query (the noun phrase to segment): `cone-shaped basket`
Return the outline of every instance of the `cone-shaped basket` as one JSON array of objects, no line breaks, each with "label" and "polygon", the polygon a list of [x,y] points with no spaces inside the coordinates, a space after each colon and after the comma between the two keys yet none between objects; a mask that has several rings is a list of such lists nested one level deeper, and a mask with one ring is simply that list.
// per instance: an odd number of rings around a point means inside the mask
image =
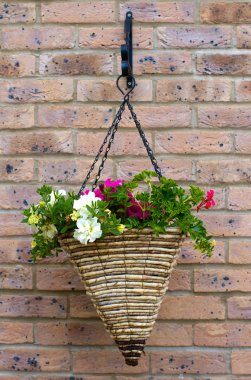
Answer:
[{"label": "cone-shaped basket", "polygon": [[145,343],[153,328],[163,296],[167,290],[170,276],[175,264],[183,239],[181,231],[177,228],[168,228],[165,233],[155,237],[151,228],[126,230],[121,236],[108,236],[103,239],[84,245],[73,238],[72,233],[65,234],[60,237],[60,242],[63,249],[69,254],[72,261],[86,287],[87,294],[91,297],[98,314],[104,322],[106,328],[119,347],[126,360],[126,364],[134,366],[138,364],[139,357],[144,348]]}]

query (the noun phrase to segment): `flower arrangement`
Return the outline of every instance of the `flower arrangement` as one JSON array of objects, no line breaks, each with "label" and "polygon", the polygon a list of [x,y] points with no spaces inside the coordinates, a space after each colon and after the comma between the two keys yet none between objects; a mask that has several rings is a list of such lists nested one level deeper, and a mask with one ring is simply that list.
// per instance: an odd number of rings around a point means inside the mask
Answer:
[{"label": "flower arrangement", "polygon": [[188,235],[194,242],[194,247],[207,255],[212,255],[215,243],[208,234],[202,222],[195,214],[203,208],[208,209],[216,204],[213,199],[214,191],[210,189],[206,194],[198,187],[191,185],[188,192],[177,184],[174,180],[161,177],[159,183],[155,181],[157,174],[146,170],[136,175],[131,181],[117,180],[113,181],[109,178],[98,186],[94,191],[86,190],[79,195],[63,190],[53,190],[51,186],[44,185],[36,191],[42,196],[40,202],[32,205],[23,211],[24,217],[22,222],[27,223],[32,227],[33,237],[31,253],[34,261],[38,258],[42,258],[53,254],[57,254],[62,250],[58,239],[60,235],[72,231],[73,237],[83,244],[93,243],[96,239],[101,239],[110,234],[115,235],[121,235],[125,229],[151,227],[157,236],[162,233],[169,227],[179,227],[183,234]]}]

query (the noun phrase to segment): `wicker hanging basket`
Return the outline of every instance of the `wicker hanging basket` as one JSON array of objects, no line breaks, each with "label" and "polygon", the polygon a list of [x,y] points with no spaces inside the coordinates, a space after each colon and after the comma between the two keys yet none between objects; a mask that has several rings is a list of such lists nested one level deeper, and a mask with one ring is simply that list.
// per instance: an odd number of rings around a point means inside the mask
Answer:
[{"label": "wicker hanging basket", "polygon": [[85,285],[87,293],[91,298],[99,316],[103,321],[107,330],[115,341],[125,358],[126,364],[136,366],[143,350],[145,343],[151,332],[156,319],[162,298],[168,287],[169,279],[176,262],[177,255],[179,251],[184,237],[178,228],[167,228],[166,233],[155,237],[151,228],[126,230],[121,236],[107,236],[103,239],[84,245],[73,238],[72,233],[65,234],[60,237],[60,243],[62,247],[69,255],[71,260],[79,274],[82,281]]}]

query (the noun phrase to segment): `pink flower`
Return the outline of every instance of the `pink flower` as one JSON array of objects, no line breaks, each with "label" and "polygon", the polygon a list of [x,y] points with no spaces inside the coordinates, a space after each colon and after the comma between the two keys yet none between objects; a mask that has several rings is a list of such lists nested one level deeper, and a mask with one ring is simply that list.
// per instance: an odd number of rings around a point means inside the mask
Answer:
[{"label": "pink flower", "polygon": [[[105,199],[101,192],[99,188],[98,188],[94,190],[94,193],[96,197],[100,198],[100,200],[105,200]],[[85,195],[89,193],[90,191],[91,190],[86,190],[82,192],[81,191],[81,195]]]},{"label": "pink flower", "polygon": [[201,208],[205,207],[203,208],[209,209],[211,207],[215,206],[216,203],[215,202],[213,198],[214,194],[214,190],[212,189],[210,189],[207,193],[206,197],[203,199],[197,207],[197,213]]},{"label": "pink flower", "polygon": [[116,188],[119,186],[123,186],[121,185],[125,182],[123,180],[119,179],[115,181],[111,181],[111,178],[109,178],[104,182],[104,186],[107,188],[111,188],[111,192],[116,192]]},{"label": "pink flower", "polygon": [[149,216],[149,211],[143,211],[142,209],[144,205],[139,201],[138,202],[132,197],[130,200],[132,204],[131,206],[127,208],[127,213],[128,217],[135,217],[139,219],[147,219]]}]

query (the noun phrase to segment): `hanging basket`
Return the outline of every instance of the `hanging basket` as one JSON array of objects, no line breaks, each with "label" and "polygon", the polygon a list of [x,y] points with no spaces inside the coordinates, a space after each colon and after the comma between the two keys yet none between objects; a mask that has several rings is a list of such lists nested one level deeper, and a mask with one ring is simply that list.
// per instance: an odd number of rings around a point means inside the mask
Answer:
[{"label": "hanging basket", "polygon": [[151,332],[156,319],[162,298],[168,288],[169,279],[177,258],[183,239],[181,231],[177,228],[167,228],[166,233],[155,237],[151,228],[125,230],[121,236],[107,236],[103,239],[84,245],[74,239],[72,233],[65,234],[60,236],[60,243],[62,247],[69,255],[71,260],[79,274],[82,281],[85,285],[87,293],[91,298],[98,314],[103,321],[107,330],[115,341],[125,358],[126,364],[136,367],[145,343]]}]

